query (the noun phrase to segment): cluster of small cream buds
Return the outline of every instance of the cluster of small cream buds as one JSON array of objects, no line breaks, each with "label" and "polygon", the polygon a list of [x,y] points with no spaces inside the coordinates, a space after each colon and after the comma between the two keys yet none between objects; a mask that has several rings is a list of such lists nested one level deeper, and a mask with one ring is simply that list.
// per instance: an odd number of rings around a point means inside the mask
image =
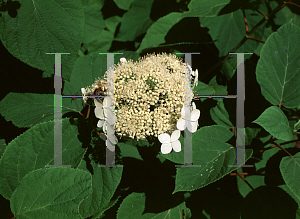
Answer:
[{"label": "cluster of small cream buds", "polygon": [[94,83],[90,86],[83,88],[82,93],[87,96],[92,95],[95,89],[99,89],[99,81],[105,95],[112,95],[107,92],[108,87],[113,87],[114,94],[116,119],[115,128],[116,134],[120,136],[127,136],[138,139],[144,139],[148,136],[157,136],[163,133],[170,133],[176,129],[176,124],[181,115],[181,110],[186,100],[192,100],[193,96],[193,92],[190,86],[190,81],[186,81],[187,65],[174,55],[168,54],[158,54],[156,55],[148,55],[142,58],[137,62],[123,59],[114,68],[110,68],[102,78],[97,78]]},{"label": "cluster of small cream buds", "polygon": [[[117,118],[116,125],[116,133],[121,136],[128,136],[132,138],[143,139],[147,136],[152,135],[156,137],[162,133],[170,133],[176,129],[176,122],[180,116],[180,111],[184,104],[185,96],[185,64],[174,55],[159,54],[157,55],[149,55],[141,59],[137,62],[133,62],[129,60],[120,63],[114,67],[114,97],[116,105],[116,114]],[[189,95],[192,99],[193,94],[191,89],[188,90]]]}]

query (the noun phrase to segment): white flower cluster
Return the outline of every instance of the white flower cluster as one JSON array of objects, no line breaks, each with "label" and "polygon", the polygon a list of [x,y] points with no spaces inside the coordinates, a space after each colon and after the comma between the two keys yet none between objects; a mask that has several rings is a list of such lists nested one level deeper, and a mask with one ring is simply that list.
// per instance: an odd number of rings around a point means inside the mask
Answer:
[{"label": "white flower cluster", "polygon": [[183,131],[186,127],[186,122],[191,122],[191,129],[190,126],[187,126],[188,130],[192,133],[196,132],[198,125],[198,120],[200,116],[200,110],[195,108],[197,107],[193,101],[192,105],[191,120],[186,120],[185,118],[186,114],[185,112],[185,108],[183,107],[181,111],[181,117],[177,122],[177,126],[178,130],[176,130],[170,135],[166,133],[160,134],[158,137],[159,141],[162,143],[161,148],[161,150],[162,154],[166,154],[171,153],[172,149],[176,152],[180,152],[181,150],[181,144],[179,140],[178,140],[180,136],[180,131]]},{"label": "white flower cluster", "polygon": [[[97,79],[91,87],[81,88],[85,101],[88,95],[95,95],[95,90],[101,91],[106,96],[103,101],[97,98],[94,99],[95,109],[95,115],[99,120],[97,126],[103,128],[103,132],[107,135],[107,127],[111,127],[115,128],[116,134],[120,136],[129,136],[130,138],[143,139],[151,135],[157,137],[162,144],[161,151],[164,154],[170,153],[172,149],[176,152],[181,151],[181,144],[178,140],[180,136],[180,130],[186,129],[186,123],[192,123],[187,126],[189,131],[193,133],[197,130],[200,114],[200,110],[196,109],[195,103],[192,103],[190,119],[186,119],[186,114],[184,105],[186,101],[190,103],[193,97],[193,92],[191,88],[187,89],[185,85],[190,85],[191,81],[187,81],[185,75],[188,73],[195,77],[193,89],[197,85],[198,79],[198,69],[194,72],[189,65],[184,63],[174,55],[160,54],[156,55],[148,55],[135,63],[122,57],[117,66],[114,67],[114,78],[111,80],[107,80],[108,74],[112,69],[108,71],[103,79]],[[107,87],[111,85],[113,80],[114,90],[113,96],[107,93]],[[116,139],[111,142],[116,145]]]}]

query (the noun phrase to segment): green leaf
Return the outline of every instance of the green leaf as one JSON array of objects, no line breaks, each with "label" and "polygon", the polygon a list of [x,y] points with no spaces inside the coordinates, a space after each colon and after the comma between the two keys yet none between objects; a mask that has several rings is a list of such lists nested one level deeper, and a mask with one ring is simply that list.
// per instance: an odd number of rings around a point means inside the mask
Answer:
[{"label": "green leaf", "polygon": [[118,25],[122,20],[122,18],[118,16],[112,16],[114,17],[110,17],[106,19],[105,18],[105,23],[107,28],[110,32],[114,33]]},{"label": "green leaf", "polygon": [[220,71],[224,74],[229,82],[230,80],[234,75],[236,71],[237,67],[240,63],[237,63],[237,58],[233,57],[235,58],[231,58],[225,61]]},{"label": "green leaf", "polygon": [[136,140],[129,140],[127,141],[125,142],[127,143],[119,143],[117,144],[121,151],[122,157],[129,157],[139,160],[143,160],[137,149],[136,145],[132,144],[129,143]]},{"label": "green leaf", "polygon": [[295,138],[293,134],[292,129],[289,125],[288,119],[286,117],[282,110],[275,106],[272,106],[268,108],[252,123],[256,123],[262,126],[265,130],[278,139],[287,140],[285,141],[294,140],[294,137]]},{"label": "green leaf", "polygon": [[289,188],[295,195],[300,201],[300,187],[299,183],[300,179],[300,153],[296,153],[293,157],[288,156],[283,158],[280,163],[280,171],[286,184]]},{"label": "green leaf", "polygon": [[91,187],[92,185],[91,178],[91,174],[85,171],[70,168],[58,167],[53,167],[48,169],[38,169],[27,174],[22,180],[19,187],[14,192],[12,195],[10,205],[14,215],[21,219],[25,219],[31,218],[33,219],[42,217],[46,219],[67,219],[65,218],[74,219],[80,218],[78,210],[78,206],[84,198],[88,196],[92,191]]},{"label": "green leaf", "polygon": [[40,69],[49,73],[54,73],[54,55],[47,55],[44,53],[71,53],[68,55],[62,55],[62,77],[69,80],[77,55],[82,39],[84,16],[82,6],[80,0],[68,1],[70,0],[61,0],[58,2],[54,0],[50,0],[46,1],[42,0],[37,0],[33,1],[22,1],[20,9],[17,10],[17,18],[12,18],[7,11],[2,14],[0,24],[0,35],[2,43],[11,54],[22,61],[31,66]]},{"label": "green leaf", "polygon": [[[114,38],[114,32],[108,31],[104,29],[99,36],[98,39],[97,39],[86,45],[89,53],[94,53],[95,51],[98,55],[99,52],[105,53],[103,52],[108,52],[111,46],[112,42]],[[115,24],[117,24],[116,22]]]},{"label": "green leaf", "polygon": [[91,219],[100,219],[104,217],[102,216],[105,216],[104,212],[114,206],[117,202],[121,196],[118,196],[118,197],[114,199],[113,197],[110,202],[104,207],[102,211],[97,213],[94,215],[93,216]]},{"label": "green leaf", "polygon": [[286,24],[279,28],[277,32],[271,35],[266,42],[261,51],[261,57],[257,63],[256,74],[257,80],[261,87],[261,91],[264,97],[273,105],[282,105],[288,108],[294,108],[300,105],[300,91],[299,87],[300,81],[300,65],[299,61],[300,56],[299,52],[300,48],[300,42],[299,38],[300,32],[300,28],[290,21]]},{"label": "green leaf", "polygon": [[[13,124],[19,127],[31,127],[38,124],[55,119],[54,118],[54,94],[45,94],[23,93],[9,93],[0,103],[0,113],[4,116],[7,121],[12,120]],[[73,112],[79,112],[75,109],[68,105],[63,105],[61,109],[62,109],[62,113]]]},{"label": "green leaf", "polygon": [[294,124],[294,130],[299,130],[300,128],[300,119],[298,122]]},{"label": "green leaf", "polygon": [[87,44],[97,39],[100,35],[105,26],[105,23],[100,9],[98,5],[94,4],[95,5],[89,5],[84,7],[84,14],[85,18],[84,29],[83,40],[82,42]]},{"label": "green leaf", "polygon": [[[10,199],[12,193],[19,185],[23,177],[28,173],[34,170],[45,167],[45,165],[53,165],[54,155],[54,121],[50,121],[35,126],[19,136],[9,143],[0,161],[0,192],[5,199]],[[78,165],[86,149],[82,148],[82,144],[76,136],[79,134],[77,126],[71,125],[68,119],[62,119],[62,159],[63,165],[71,165],[74,169]]]},{"label": "green leaf", "polygon": [[64,95],[74,95],[79,92],[81,95],[81,88],[83,88],[92,85],[95,81],[96,78],[101,77],[105,74],[107,67],[107,55],[105,54],[95,54],[95,53],[90,55],[79,57],[76,61],[72,75],[70,79],[70,82],[65,82],[65,84],[63,92]]},{"label": "green leaf", "polygon": [[[260,176],[253,175],[249,176],[246,176],[245,178],[250,185],[255,189],[261,186],[265,186],[264,177],[265,176]],[[245,198],[248,194],[248,193],[252,191],[252,190],[244,180],[243,180],[239,177],[237,177],[237,183],[238,189],[241,195]],[[237,172],[244,172],[241,170]]]},{"label": "green leaf", "polygon": [[[129,11],[124,14],[122,20],[120,28],[118,35],[115,39],[115,40],[122,41],[134,41],[136,37],[137,37],[146,32],[148,28],[152,25],[153,22],[150,17],[151,9],[154,0],[135,0],[137,1],[133,1],[132,5],[129,10]],[[129,2],[131,1],[126,1]]]},{"label": "green leaf", "polygon": [[245,145],[251,145],[252,140],[256,137],[259,132],[260,132],[261,128],[257,128],[245,127]]},{"label": "green leaf", "polygon": [[[93,190],[92,194],[80,203],[79,208],[79,213],[82,218],[86,218],[100,212],[104,212],[106,210],[106,206],[109,202],[114,194],[116,189],[120,182],[122,174],[123,168],[121,167],[114,167],[110,168],[104,167],[98,167],[98,164],[92,159],[88,165],[92,167],[93,171],[92,180],[92,190]],[[89,171],[87,167],[87,163],[83,159],[78,167],[78,169]]]},{"label": "green leaf", "polygon": [[[214,41],[216,40],[215,44],[219,51],[219,57],[226,56],[245,36],[245,24],[243,15],[242,10],[238,10],[233,12],[219,16],[206,18],[207,17],[200,17],[201,26],[209,28],[209,33]],[[251,10],[245,10],[248,25],[250,30],[260,21],[261,17],[258,13]],[[249,53],[253,53],[253,52],[259,44],[259,42],[252,40],[248,40],[235,52]],[[263,28],[262,26],[253,33],[252,37],[260,39],[263,34]],[[245,55],[245,59],[251,57],[250,55]]]},{"label": "green leaf", "polygon": [[131,5],[133,1],[134,3],[134,0],[114,0],[114,1],[119,8],[125,10],[129,10],[129,9]]},{"label": "green leaf", "polygon": [[148,29],[146,34],[142,41],[141,45],[137,51],[139,53],[141,53],[143,49],[154,47],[156,47],[166,42],[165,37],[170,29],[177,23],[181,20],[180,15],[182,14],[177,12],[173,12],[169,14],[161,18],[160,18]]},{"label": "green leaf", "polygon": [[[276,156],[276,154],[282,150],[278,147],[267,150],[262,153],[262,157],[259,153],[255,158],[259,161],[254,164],[257,171],[261,173],[265,173],[267,163],[271,157]],[[262,142],[262,146],[264,146],[264,148],[268,148],[274,145],[273,143],[267,143],[267,142],[271,137],[271,135],[267,135],[267,136],[259,138],[258,137],[259,142]],[[289,148],[294,147],[294,144],[296,143],[288,143],[290,144],[285,144],[281,146],[286,149]],[[284,143],[286,141],[282,140],[276,140],[275,143],[280,144]]]},{"label": "green leaf", "polygon": [[[129,219],[133,218],[146,219],[168,219],[179,218],[183,215],[181,213],[183,210],[186,216],[186,219],[190,218],[191,216],[190,210],[186,207],[185,202],[183,202],[177,205],[173,206],[173,208],[166,209],[166,210],[161,212],[157,210],[156,212],[148,212],[150,211],[145,212],[146,197],[145,193],[136,193],[134,192],[127,196],[123,201],[120,206],[118,210],[117,217],[117,219]],[[168,201],[163,204],[170,204],[170,200],[168,200]]]},{"label": "green leaf", "polygon": [[228,128],[232,128],[234,125],[230,122],[229,117],[229,115],[225,108],[224,103],[223,101],[219,101],[215,107],[211,108],[210,113],[211,116],[214,121],[219,125],[221,125]]},{"label": "green leaf", "polygon": [[221,9],[226,5],[230,3],[230,0],[213,0],[215,1],[208,0],[204,0],[200,1],[196,0],[192,0],[188,5],[189,11],[183,13],[182,17],[212,17],[217,16]]},{"label": "green leaf", "polygon": [[198,85],[192,90],[194,91],[196,95],[226,95],[228,94],[227,89],[227,87],[222,85],[219,85],[216,80],[216,76],[214,76],[209,83],[210,84],[206,84],[200,81],[199,80]]},{"label": "green leaf", "polygon": [[[203,127],[192,134],[192,147],[193,152],[192,157],[193,165],[201,165],[201,167],[182,167],[177,169],[174,193],[181,191],[192,191],[203,187],[218,180],[238,168],[236,167],[228,167],[228,165],[236,165],[236,149],[226,142],[234,135],[226,128],[218,125],[212,125],[214,126]],[[177,163],[184,164],[184,150],[177,153]],[[250,158],[252,154],[252,150],[246,150],[246,160]],[[170,159],[167,155],[166,159]],[[170,152],[169,156],[172,156]]]},{"label": "green leaf", "polygon": [[97,5],[99,8],[100,9],[103,7],[104,3],[105,0],[81,0],[82,5],[84,6],[93,5]]}]

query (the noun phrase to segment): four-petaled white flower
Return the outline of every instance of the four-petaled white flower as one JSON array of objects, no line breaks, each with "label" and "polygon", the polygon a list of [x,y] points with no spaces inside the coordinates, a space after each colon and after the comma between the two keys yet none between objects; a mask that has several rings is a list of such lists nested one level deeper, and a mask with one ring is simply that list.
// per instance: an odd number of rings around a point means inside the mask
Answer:
[{"label": "four-petaled white flower", "polygon": [[200,116],[200,110],[195,108],[197,107],[196,106],[194,102],[192,103],[191,120],[186,120],[185,117],[185,111],[184,107],[182,108],[181,113],[181,117],[177,122],[177,128],[180,130],[184,130],[186,127],[186,121],[189,122],[191,122],[191,128],[190,130],[188,126],[188,130],[192,133],[196,132],[198,125],[198,120]]},{"label": "four-petaled white flower", "polygon": [[175,130],[171,135],[171,137],[169,134],[165,133],[159,135],[158,138],[161,143],[162,143],[161,148],[162,155],[163,154],[167,154],[171,152],[172,150],[172,149],[176,152],[180,152],[181,150],[181,144],[179,140],[178,140],[180,136],[180,130]]},{"label": "four-petaled white flower", "polygon": [[94,112],[96,117],[100,119],[99,120],[97,124],[97,127],[103,127],[103,131],[106,132],[107,130],[107,124],[105,123],[108,123],[112,125],[109,119],[114,117],[114,115],[112,107],[108,107],[108,105],[111,106],[111,101],[112,101],[110,97],[105,97],[102,103],[99,99],[95,98],[94,101],[96,107]]},{"label": "four-petaled white flower", "polygon": [[[116,120],[113,109],[111,105],[112,103],[112,99],[109,97],[105,97],[102,103],[98,98],[93,99],[96,107],[95,108],[95,116],[100,119],[99,120],[97,124],[97,127],[102,127],[103,129],[103,131],[106,135],[107,137],[108,132],[108,128],[111,128],[112,124],[113,126]],[[112,143],[116,144],[117,142],[117,140],[113,134],[112,136],[108,136],[108,138]],[[113,131],[114,130],[111,130],[111,134]]]}]

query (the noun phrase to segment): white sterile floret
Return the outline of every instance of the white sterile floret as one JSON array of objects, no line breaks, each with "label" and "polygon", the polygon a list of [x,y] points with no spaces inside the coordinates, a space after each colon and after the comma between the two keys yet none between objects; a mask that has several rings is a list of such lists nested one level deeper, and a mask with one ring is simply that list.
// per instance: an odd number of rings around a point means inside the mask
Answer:
[{"label": "white sterile floret", "polygon": [[86,96],[87,92],[85,88],[81,88],[81,92],[83,95],[83,101],[86,102],[86,100],[89,98],[87,97]]},{"label": "white sterile floret", "polygon": [[126,58],[120,58],[120,62],[124,63],[125,62],[127,61]]},{"label": "white sterile floret", "polygon": [[192,89],[194,89],[194,87],[198,85],[198,70],[197,68],[194,72],[192,69],[190,65],[188,63],[187,66],[189,70],[191,73],[191,75],[195,77],[194,80],[193,88]]},{"label": "white sterile floret", "polygon": [[[189,131],[193,133],[196,132],[198,125],[198,120],[200,116],[200,110],[195,108],[197,107],[193,101],[192,105],[191,120],[186,120],[189,122],[191,122],[191,129],[188,129]],[[184,130],[186,127],[185,111],[184,106],[181,111],[181,117],[177,122],[177,128],[180,130]]]},{"label": "white sterile floret", "polygon": [[162,143],[161,148],[162,155],[163,154],[167,154],[171,152],[172,150],[172,149],[176,152],[180,152],[181,150],[181,144],[179,140],[178,140],[180,136],[180,130],[175,130],[171,135],[171,137],[169,134],[165,133],[159,135],[158,138],[161,143]]},{"label": "white sterile floret", "polygon": [[[109,97],[105,97],[103,101],[103,103],[98,99],[95,98],[94,101],[96,107],[94,112],[96,117],[100,119],[99,120],[97,124],[97,127],[102,127],[103,129],[103,131],[106,135],[107,137],[108,132],[108,128],[112,128],[110,127],[115,123],[116,117],[115,117],[113,109],[111,105],[112,103],[112,99]],[[117,140],[113,134],[112,136],[108,136],[109,140],[113,143],[116,144],[117,142]],[[111,130],[111,133],[113,133],[113,130]]]},{"label": "white sterile floret", "polygon": [[103,101],[103,103],[98,99],[95,98],[94,101],[96,107],[94,113],[95,111],[95,116],[100,119],[99,120],[97,124],[97,127],[103,127],[103,131],[106,132],[107,128],[105,123],[109,123],[111,125],[115,122],[113,121],[112,121],[115,117],[112,107],[108,107],[108,105],[111,106],[111,103],[112,101],[110,97],[105,97]]},{"label": "white sterile floret", "polygon": [[195,72],[193,71],[192,70],[192,75],[195,76],[193,88],[194,90],[194,87],[198,85],[198,71],[196,68]]}]

